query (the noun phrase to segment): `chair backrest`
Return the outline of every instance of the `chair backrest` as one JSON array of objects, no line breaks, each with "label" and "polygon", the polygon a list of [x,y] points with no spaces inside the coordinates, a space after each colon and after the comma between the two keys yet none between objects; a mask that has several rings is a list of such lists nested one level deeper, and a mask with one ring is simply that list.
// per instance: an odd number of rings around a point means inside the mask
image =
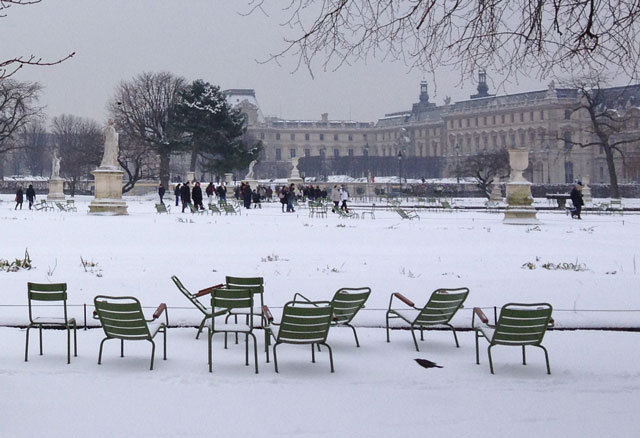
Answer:
[{"label": "chair backrest", "polygon": [[331,301],[333,308],[334,323],[343,324],[348,324],[354,318],[358,311],[362,308],[369,297],[371,292],[370,287],[363,287],[359,288],[341,288],[335,293]]},{"label": "chair backrest", "polygon": [[67,297],[67,283],[60,283],[44,284],[27,282],[28,294],[28,302],[30,322],[33,322],[32,301],[51,302],[62,302],[65,321],[67,318],[67,307],[66,303]]},{"label": "chair backrest", "polygon": [[443,324],[448,324],[458,310],[463,304],[467,297],[469,292],[469,288],[457,288],[455,289],[438,289],[433,292],[429,300],[420,312],[414,323],[422,325]]},{"label": "chair backrest", "polygon": [[[230,310],[239,309],[249,309],[248,325],[253,328],[253,297],[254,293],[251,289],[233,288],[235,289],[218,288],[211,291],[211,304],[212,308],[221,308]],[[215,331],[215,318],[213,318],[212,323]]]},{"label": "chair backrest", "polygon": [[551,319],[552,310],[552,306],[547,303],[524,304],[520,303],[510,303],[503,306],[490,343],[504,345],[539,345],[542,341]]},{"label": "chair backrest", "polygon": [[333,307],[331,303],[327,301],[307,302],[291,301],[286,303],[283,310],[282,319],[278,333],[277,342],[300,344],[319,343],[324,343],[327,338],[333,313]]},{"label": "chair backrest", "polygon": [[129,340],[150,339],[151,337],[147,322],[144,317],[141,304],[135,297],[115,297],[98,295],[94,299],[95,309],[105,333],[108,338],[115,338]]},{"label": "chair backrest", "polygon": [[164,204],[160,203],[156,203],[155,206],[158,213],[166,213],[168,212],[166,207]]},{"label": "chair backrest", "polygon": [[207,310],[203,303],[200,302],[196,296],[187,290],[178,278],[174,274],[171,278],[176,286],[185,297],[194,304],[195,307],[199,309],[202,313],[207,314]]},{"label": "chair backrest", "polygon": [[263,294],[264,292],[264,281],[263,277],[240,277],[226,276],[226,289],[247,289],[251,290],[255,294],[260,294],[260,306],[262,307],[264,304]]}]

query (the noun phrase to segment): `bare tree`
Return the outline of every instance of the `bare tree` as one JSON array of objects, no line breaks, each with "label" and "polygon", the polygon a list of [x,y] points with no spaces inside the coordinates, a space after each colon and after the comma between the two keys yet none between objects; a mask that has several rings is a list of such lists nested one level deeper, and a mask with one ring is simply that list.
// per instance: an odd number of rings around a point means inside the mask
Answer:
[{"label": "bare tree", "polygon": [[127,176],[127,180],[124,185],[122,191],[125,193],[133,189],[136,183],[142,179],[155,179],[158,175],[158,169],[157,156],[154,152],[149,143],[133,139],[124,133],[119,136],[119,151],[118,162],[124,170]]},{"label": "bare tree", "polygon": [[171,117],[172,109],[178,97],[178,93],[186,84],[186,80],[167,72],[153,73],[145,72],[128,81],[124,81],[119,84],[109,105],[110,112],[123,132],[134,141],[146,143],[160,158],[160,178],[163,185],[168,186],[170,171],[169,167],[171,154],[180,148],[176,132],[173,128]]},{"label": "bare tree", "polygon": [[41,87],[36,83],[19,82],[11,80],[0,80],[0,155],[5,152],[21,147],[15,136],[32,121],[38,118],[42,115],[42,108],[36,105]]},{"label": "bare tree", "polygon": [[99,166],[103,152],[103,136],[101,127],[96,121],[71,115],[62,115],[52,119],[52,130],[57,146],[60,150],[61,162],[60,174],[71,179],[71,195],[74,197],[77,183],[80,179],[90,177],[89,172]]},{"label": "bare tree", "polygon": [[[270,57],[276,61],[288,54],[298,57],[298,67],[305,66],[311,71],[313,61],[320,56],[322,68],[337,68],[354,60],[366,60],[371,57],[402,61],[411,67],[432,72],[441,65],[458,68],[464,77],[469,77],[479,68],[491,67],[505,76],[523,74],[529,77],[534,70],[541,78],[550,75],[555,68],[565,72],[590,70],[601,72],[614,66],[633,79],[637,79],[640,49],[636,36],[640,33],[640,3],[636,0],[570,0],[458,0],[454,1],[412,0],[288,0],[283,8],[288,18],[282,26],[290,30],[283,49]],[[266,0],[249,0],[250,13],[260,10],[268,14]]]},{"label": "bare tree", "polygon": [[509,175],[510,169],[508,151],[504,148],[496,151],[481,151],[480,153],[465,158],[460,164],[459,170],[462,175],[472,176],[476,181],[476,185],[480,188],[487,198],[491,197],[489,187],[492,183],[495,177],[504,177]]},{"label": "bare tree", "polygon": [[[640,101],[640,86],[603,88],[600,78],[577,80],[573,84],[577,90],[579,102],[572,110],[585,115],[587,122],[582,128],[587,135],[587,139],[581,142],[575,141],[569,136],[563,136],[566,151],[569,151],[574,145],[582,148],[597,147],[602,148],[606,160],[609,177],[611,198],[620,198],[616,165],[616,156],[620,156],[624,162],[625,156],[625,147],[633,145],[637,146],[640,142],[640,134],[628,129],[633,121],[638,120],[638,112],[636,107]],[[629,105],[630,99],[637,101],[634,105]]]},{"label": "bare tree", "polygon": [[[2,60],[0,60],[0,81],[11,76],[26,65],[35,66],[49,66],[61,63],[75,55],[75,51],[62,58],[54,61],[43,61],[43,59],[35,55],[23,56],[17,56]],[[5,11],[12,6],[22,6],[35,4],[40,2],[42,0],[0,0],[0,18],[4,18],[6,16]]]},{"label": "bare tree", "polygon": [[49,135],[40,119],[26,126],[21,135],[21,140],[23,148],[24,162],[32,175],[43,176],[46,168],[50,167],[51,161],[49,150]]}]

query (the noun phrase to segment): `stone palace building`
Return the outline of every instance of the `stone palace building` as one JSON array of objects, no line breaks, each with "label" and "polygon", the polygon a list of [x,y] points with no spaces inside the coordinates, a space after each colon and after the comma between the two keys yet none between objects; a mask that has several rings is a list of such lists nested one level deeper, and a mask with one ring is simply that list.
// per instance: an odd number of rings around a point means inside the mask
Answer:
[{"label": "stone palace building", "polygon": [[[398,175],[398,165],[404,163],[404,177],[415,178],[456,177],[459,164],[467,156],[504,147],[524,147],[530,150],[530,165],[525,174],[532,183],[563,184],[587,177],[593,183],[608,183],[608,173],[604,152],[600,146],[580,147],[593,141],[588,112],[574,110],[581,100],[577,88],[556,88],[552,81],[547,89],[500,96],[489,94],[485,73],[480,71],[477,92],[468,100],[452,103],[447,100],[444,105],[439,106],[430,101],[427,81],[420,84],[419,100],[405,111],[387,114],[374,123],[332,120],[324,113],[319,120],[286,120],[262,115],[253,89],[234,89],[225,91],[229,102],[239,107],[246,114],[250,134],[263,142],[264,151],[255,174],[260,178],[286,177],[291,167],[290,160],[295,157],[300,158],[300,170],[309,169],[312,162],[319,163],[314,176],[348,173],[352,176],[363,176],[375,163],[387,172],[373,175]],[[631,116],[618,136],[640,139],[640,85],[605,89],[610,106]],[[640,182],[640,141],[624,145],[625,161],[618,155],[616,165],[619,183]],[[358,170],[345,170],[344,163],[358,164]]]}]

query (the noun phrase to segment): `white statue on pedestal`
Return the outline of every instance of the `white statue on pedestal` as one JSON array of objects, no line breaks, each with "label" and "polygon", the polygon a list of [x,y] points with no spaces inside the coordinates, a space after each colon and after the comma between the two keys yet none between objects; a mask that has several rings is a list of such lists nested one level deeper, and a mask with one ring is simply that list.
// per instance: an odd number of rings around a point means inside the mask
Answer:
[{"label": "white statue on pedestal", "polygon": [[55,179],[59,178],[60,166],[61,158],[58,154],[56,149],[54,149],[52,159],[52,168],[51,179]]},{"label": "white statue on pedestal", "polygon": [[120,166],[117,160],[118,156],[119,149],[118,144],[118,134],[115,129],[113,120],[109,120],[108,125],[104,131],[105,145],[103,158],[99,168],[114,168],[118,169]]},{"label": "white statue on pedestal", "polygon": [[258,161],[259,160],[254,160],[250,162],[248,172],[245,177],[245,180],[253,180],[255,176],[254,175],[254,168]]}]

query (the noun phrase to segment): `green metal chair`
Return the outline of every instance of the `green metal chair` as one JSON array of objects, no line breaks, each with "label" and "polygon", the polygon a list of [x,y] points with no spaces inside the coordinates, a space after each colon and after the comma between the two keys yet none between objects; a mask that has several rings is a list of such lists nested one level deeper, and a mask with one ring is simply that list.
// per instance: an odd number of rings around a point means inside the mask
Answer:
[{"label": "green metal chair", "polygon": [[172,276],[171,278],[176,286],[185,297],[204,315],[197,332],[196,339],[198,339],[206,323],[206,321],[214,316],[218,316],[228,313],[227,309],[217,309],[214,311],[199,301],[199,298],[210,294],[214,288],[219,288],[225,286],[221,284],[204,289],[194,294],[189,291],[176,276]]},{"label": "green metal chair", "polygon": [[254,350],[255,372],[258,373],[257,347],[256,337],[253,333],[253,306],[254,294],[253,290],[236,288],[232,289],[220,288],[214,288],[211,292],[212,299],[211,304],[211,308],[221,308],[229,310],[227,311],[242,310],[247,311],[246,323],[227,323],[225,317],[225,322],[221,323],[216,323],[216,316],[212,317],[208,332],[208,356],[209,372],[212,372],[212,338],[215,333],[225,333],[225,348],[227,347],[226,342],[226,336],[228,333],[245,334],[245,345],[246,365],[249,365],[249,358],[248,339],[250,335],[253,339],[254,343]]},{"label": "green metal chair", "polygon": [[[416,307],[414,303],[399,293],[395,293],[391,294],[388,310],[386,314],[386,326],[387,342],[390,342],[389,333],[389,320],[398,318],[410,324],[410,330],[412,335],[416,350],[419,351],[414,329],[419,329],[422,342],[424,339],[423,331],[425,327],[429,327],[437,325],[444,325],[449,327],[453,332],[456,345],[459,349],[459,345],[455,328],[449,323],[457,311],[461,308],[469,293],[469,288],[456,288],[454,289],[438,289],[432,293],[430,298],[424,307],[420,309]],[[409,308],[396,309],[392,308],[394,297],[406,304]]]},{"label": "green metal chair", "polygon": [[[168,315],[166,303],[161,303],[155,311],[151,320],[146,320],[139,300],[131,296],[116,297],[99,295],[94,298],[95,311],[94,316],[99,319],[105,333],[105,337],[100,344],[98,364],[101,364],[103,345],[106,340],[113,339],[121,339],[121,357],[124,357],[124,340],[136,341],[143,340],[149,341],[152,345],[150,370],[153,370],[155,350],[154,338],[159,333],[163,333],[163,359],[166,360],[166,330],[168,326]],[[165,321],[158,321],[163,312],[165,316]]]},{"label": "green metal chair", "polygon": [[[325,345],[329,352],[331,372],[334,372],[333,358],[331,348],[326,342],[334,312],[331,302],[325,301],[308,302],[304,301],[289,301],[284,307],[280,324],[273,323],[273,318],[267,306],[264,307],[265,318],[271,323],[279,326],[278,334],[274,335],[270,325],[265,328],[267,335],[267,345],[269,341],[269,335],[273,336],[275,340],[273,347],[274,364],[276,373],[279,372],[277,360],[277,345],[284,344],[311,345],[312,362],[315,363],[315,346]],[[267,353],[267,362],[270,360]]]},{"label": "green metal chair", "polygon": [[[62,327],[66,329],[67,333],[67,363],[70,364],[71,353],[71,328],[73,328],[74,348],[74,357],[77,357],[77,326],[75,318],[69,318],[67,311],[67,283],[41,284],[28,282],[27,286],[28,290],[28,298],[29,324],[26,329],[25,361],[28,361],[29,345],[29,330],[37,326],[39,330],[39,339],[40,355],[43,355],[42,331],[43,327]],[[45,302],[50,305],[62,305],[62,317],[56,317],[42,316],[34,317],[33,306],[32,302]]]},{"label": "green metal chair", "polygon": [[[552,306],[547,303],[524,304],[520,303],[509,303],[502,307],[497,324],[491,325],[489,321],[480,308],[474,308],[472,320],[472,326],[475,330],[476,356],[476,363],[479,364],[479,345],[478,340],[481,336],[489,342],[488,355],[491,373],[494,374],[491,350],[495,345],[522,346],[522,353],[523,365],[526,365],[526,359],[525,346],[532,346],[539,347],[544,351],[547,370],[547,374],[551,374],[547,349],[541,343],[548,327],[553,326],[552,311]],[[476,326],[476,316],[481,320],[482,324]]]},{"label": "green metal chair", "polygon": [[[336,326],[343,325],[352,329],[357,347],[360,347],[356,330],[351,322],[358,312],[364,305],[371,293],[370,287],[362,287],[360,288],[340,288],[334,295],[331,301],[334,313],[333,314],[331,324]],[[298,298],[301,298],[307,302],[312,302],[300,293],[294,294],[294,301],[298,301]]]}]

